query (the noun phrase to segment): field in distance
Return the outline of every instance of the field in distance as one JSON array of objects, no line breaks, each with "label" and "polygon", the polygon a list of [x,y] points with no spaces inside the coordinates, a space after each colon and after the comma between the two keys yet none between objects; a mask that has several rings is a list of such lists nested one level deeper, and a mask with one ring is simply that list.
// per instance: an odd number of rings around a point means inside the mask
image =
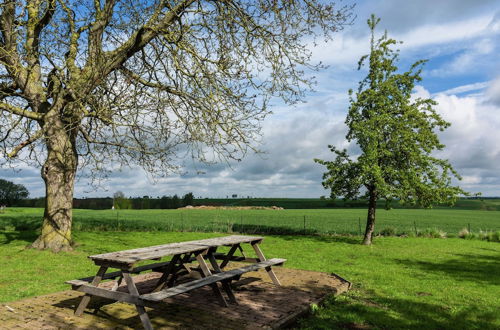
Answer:
[{"label": "field in distance", "polygon": [[[166,210],[94,210],[74,209],[74,229],[85,231],[173,231],[230,232],[273,234],[339,234],[360,235],[364,230],[366,210],[360,208],[338,209],[329,209],[242,210],[234,209],[188,209]],[[500,230],[500,211],[492,211],[437,208],[433,209],[409,209],[377,210],[376,233],[389,230],[395,234],[417,235],[424,230],[434,229],[446,232],[448,237],[457,235],[462,229],[467,228],[472,232]],[[36,230],[41,224],[42,208],[8,208],[0,217],[0,230]]]},{"label": "field in distance", "polygon": [[[236,206],[265,206],[269,207],[273,206],[282,207],[286,209],[309,209],[332,208],[367,208],[367,201],[362,199],[355,200],[308,198],[220,198],[216,199],[212,198],[206,198],[204,199],[194,199],[194,205]],[[450,209],[473,210],[481,210],[500,211],[500,198],[491,198],[486,197],[482,198],[459,198],[453,206],[445,205],[436,205],[434,209]],[[399,204],[396,200],[390,206],[395,209],[408,208],[413,209],[417,207]],[[384,200],[379,200],[376,206],[380,209],[386,208],[386,204]]]}]

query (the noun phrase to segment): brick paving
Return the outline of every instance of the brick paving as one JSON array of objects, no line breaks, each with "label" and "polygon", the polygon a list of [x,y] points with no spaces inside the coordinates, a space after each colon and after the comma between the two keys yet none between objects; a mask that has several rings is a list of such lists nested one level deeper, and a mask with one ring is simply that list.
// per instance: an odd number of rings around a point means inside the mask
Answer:
[{"label": "brick paving", "polygon": [[[155,329],[238,329],[277,328],[287,325],[307,310],[311,304],[320,302],[329,294],[339,294],[348,290],[349,283],[336,275],[316,272],[273,267],[283,286],[279,288],[274,286],[264,270],[246,274],[239,282],[235,283],[235,292],[239,305],[230,304],[228,308],[221,307],[210,288],[206,287],[165,300],[160,309],[147,309],[153,325]],[[81,317],[74,316],[73,312],[83,293],[69,290],[0,305],[0,329],[142,329],[141,323],[134,306],[124,303],[112,303],[103,299],[94,297],[86,311]],[[135,277],[139,291],[150,286],[159,275],[158,273],[147,273]],[[114,283],[110,281],[100,285],[105,287]]]}]

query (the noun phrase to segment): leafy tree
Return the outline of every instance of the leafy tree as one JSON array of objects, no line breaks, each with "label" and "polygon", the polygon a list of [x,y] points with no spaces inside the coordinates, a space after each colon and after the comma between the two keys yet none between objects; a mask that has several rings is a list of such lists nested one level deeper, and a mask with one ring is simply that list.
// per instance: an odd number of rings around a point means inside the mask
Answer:
[{"label": "leafy tree", "polygon": [[336,156],[334,161],[314,160],[328,168],[323,177],[323,186],[331,191],[332,198],[342,196],[347,199],[356,198],[363,188],[368,199],[368,212],[363,244],[371,244],[375,223],[376,203],[378,199],[385,199],[388,207],[395,198],[401,202],[430,207],[433,203],[454,202],[458,194],[466,194],[461,188],[451,185],[451,177],[461,178],[447,160],[439,159],[433,156],[433,151],[443,149],[444,145],[440,143],[436,131],[442,131],[450,125],[433,109],[437,103],[431,99],[412,99],[411,94],[416,82],[421,81],[422,59],[413,64],[407,72],[397,73],[398,52],[390,48],[397,43],[385,33],[375,41],[375,29],[380,19],[372,15],[367,24],[371,30],[371,52],[360,59],[358,70],[368,61],[368,75],[360,82],[356,95],[350,89],[350,106],[346,120],[348,128],[347,141],[355,141],[362,153],[356,158],[350,156],[345,149],[339,150],[333,146],[328,146]]},{"label": "leafy tree", "polygon": [[4,0],[0,9],[0,149],[5,157],[0,157],[0,162],[10,162],[20,158],[36,166],[42,164],[42,177],[46,185],[46,202],[41,234],[32,246],[40,249],[69,250],[71,240],[72,202],[75,176],[79,166],[96,176],[109,166],[110,161],[125,165],[138,164],[146,170],[162,175],[176,168],[177,154],[186,150],[196,159],[203,161],[218,159],[241,159],[259,136],[261,120],[269,113],[267,105],[270,98],[279,97],[289,104],[301,99],[310,82],[303,72],[304,68],[320,68],[311,64],[307,44],[319,37],[330,38],[332,34],[350,22],[351,8],[338,6],[318,0],[225,0],[159,0],[155,1],[117,0]]},{"label": "leafy tree", "polygon": [[183,206],[193,205],[194,201],[194,196],[192,192],[189,192],[183,196],[183,200],[182,202]]},{"label": "leafy tree", "polygon": [[126,198],[124,193],[122,191],[118,191],[113,194],[114,207],[117,209],[130,209],[132,208],[132,204],[130,200]]},{"label": "leafy tree", "polygon": [[5,180],[0,178],[0,205],[4,205],[11,206],[16,202],[29,196],[29,192],[25,186],[20,184],[16,184],[10,181]]}]

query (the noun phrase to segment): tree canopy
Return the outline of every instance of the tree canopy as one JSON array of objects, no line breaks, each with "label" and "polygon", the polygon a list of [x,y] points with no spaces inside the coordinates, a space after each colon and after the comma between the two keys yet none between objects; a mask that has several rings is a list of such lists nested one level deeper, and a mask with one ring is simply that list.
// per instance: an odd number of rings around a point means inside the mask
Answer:
[{"label": "tree canopy", "polygon": [[0,178],[0,205],[12,206],[17,200],[28,198],[29,192],[25,186],[21,184],[16,184],[10,181],[5,180]]},{"label": "tree canopy", "polygon": [[21,160],[42,167],[42,176],[47,187],[46,205],[42,233],[33,246],[58,250],[70,248],[71,236],[72,198],[76,171],[80,167],[93,174],[105,173],[115,163],[127,166],[137,164],[149,171],[161,175],[177,168],[179,157],[188,155],[197,160],[210,162],[225,159],[241,159],[259,140],[260,123],[269,112],[268,103],[275,96],[290,104],[299,101],[310,86],[311,80],[304,70],[320,68],[310,61],[310,46],[319,38],[328,39],[351,20],[351,8],[317,0],[255,0],[156,0],[150,1],[118,0],[5,0],[0,7],[0,150],[4,156],[0,162],[5,163]]},{"label": "tree canopy", "polygon": [[385,199],[389,206],[392,200],[428,207],[434,203],[453,202],[459,194],[466,194],[459,186],[453,186],[451,181],[453,177],[460,179],[458,174],[447,160],[437,158],[434,152],[445,147],[439,140],[437,132],[442,131],[450,125],[435,110],[436,102],[431,99],[415,98],[411,96],[416,83],[421,81],[422,66],[426,61],[420,60],[414,63],[407,72],[399,72],[397,65],[399,54],[391,48],[397,43],[394,39],[389,39],[386,32],[378,39],[375,39],[375,29],[380,19],[372,15],[368,22],[371,33],[370,54],[360,58],[358,69],[368,64],[368,74],[359,84],[357,92],[349,91],[350,99],[350,107],[345,122],[348,127],[347,140],[355,142],[361,151],[357,158],[348,154],[347,150],[340,150],[330,144],[329,148],[337,157],[332,161],[314,160],[318,163],[326,166],[327,170],[323,177],[323,186],[331,191],[332,197],[357,198],[362,191],[369,200],[367,223],[364,244],[371,244],[375,221],[376,200]]}]

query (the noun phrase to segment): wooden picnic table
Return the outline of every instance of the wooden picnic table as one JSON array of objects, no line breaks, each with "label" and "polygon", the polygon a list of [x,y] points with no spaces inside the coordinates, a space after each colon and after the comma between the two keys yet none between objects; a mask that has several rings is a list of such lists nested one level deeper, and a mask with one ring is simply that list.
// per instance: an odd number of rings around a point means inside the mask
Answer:
[{"label": "wooden picnic table", "polygon": [[[280,286],[279,281],[272,269],[273,265],[281,265],[287,260],[278,258],[266,259],[259,246],[264,237],[256,236],[231,235],[230,236],[168,244],[88,256],[99,268],[95,276],[65,282],[72,285],[73,289],[86,293],[75,311],[76,316],[81,315],[89,303],[92,296],[98,296],[135,305],[145,329],[153,329],[145,307],[155,307],[164,299],[209,285],[224,308],[229,306],[221,290],[220,285],[231,303],[237,304],[237,300],[231,288],[231,281],[237,279],[246,272],[255,271],[264,267],[275,285]],[[139,293],[131,274],[137,274],[149,270],[162,273],[151,292]],[[177,281],[181,275],[192,275],[196,270],[202,278],[179,284]],[[227,271],[223,271],[230,261],[250,262],[250,265]],[[251,244],[258,258],[249,258],[245,255],[241,244]],[[119,278],[111,289],[99,287],[99,283],[103,280]],[[172,256],[168,262],[159,262],[136,267],[137,262],[148,261],[158,261],[167,256]],[[129,292],[116,291],[124,279]],[[217,249],[223,246],[231,247],[226,253],[218,253]],[[119,270],[107,273],[109,268],[115,268]],[[196,260],[198,267],[193,267]],[[234,255],[238,251],[241,256]],[[210,263],[211,267],[207,265],[206,260]]]}]

